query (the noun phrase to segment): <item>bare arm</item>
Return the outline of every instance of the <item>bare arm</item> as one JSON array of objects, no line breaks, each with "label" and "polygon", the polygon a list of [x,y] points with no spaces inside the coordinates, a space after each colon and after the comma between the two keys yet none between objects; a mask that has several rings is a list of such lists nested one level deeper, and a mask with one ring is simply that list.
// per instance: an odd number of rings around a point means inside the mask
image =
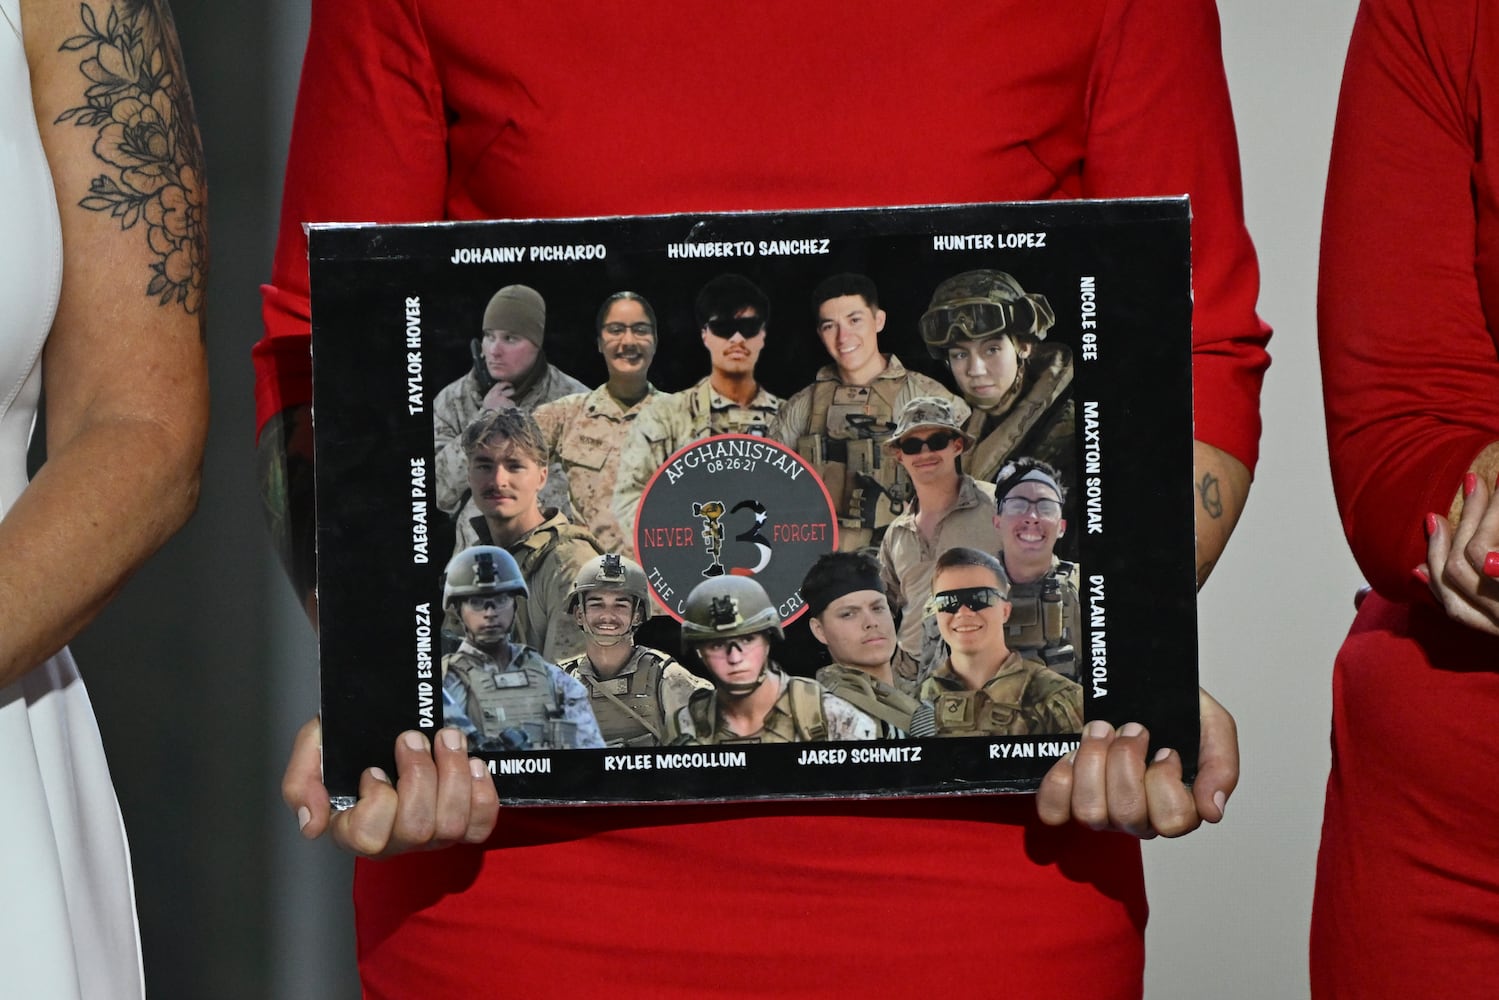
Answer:
[{"label": "bare arm", "polygon": [[314,627],[317,623],[313,441],[310,407],[301,405],[287,408],[270,419],[262,429],[257,448],[257,479],[263,503],[263,511],[272,541],[298,597]]},{"label": "bare arm", "polygon": [[0,686],[9,682],[57,650],[93,618],[134,569],[184,522],[195,506],[208,403],[202,331],[202,296],[207,258],[201,147],[170,13],[160,0],[90,1],[22,0],[21,11],[39,130],[51,166],[63,236],[63,279],[59,307],[43,357],[48,460],[0,524],[0,607],[7,609],[0,630]]},{"label": "bare arm", "polygon": [[1212,571],[1223,551],[1242,513],[1249,489],[1251,479],[1249,471],[1244,464],[1225,452],[1199,441],[1194,441],[1194,515],[1197,545],[1197,584],[1200,589]]}]

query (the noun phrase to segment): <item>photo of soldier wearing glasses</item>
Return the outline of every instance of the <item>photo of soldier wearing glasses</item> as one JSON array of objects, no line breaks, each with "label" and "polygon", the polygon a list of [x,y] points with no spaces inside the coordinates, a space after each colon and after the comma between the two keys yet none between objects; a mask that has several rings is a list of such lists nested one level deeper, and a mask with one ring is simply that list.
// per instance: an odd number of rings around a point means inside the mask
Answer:
[{"label": "photo of soldier wearing glasses", "polygon": [[612,507],[622,447],[635,420],[662,394],[648,381],[649,370],[657,352],[659,335],[655,311],[647,300],[632,291],[620,291],[606,298],[595,319],[596,344],[608,371],[606,383],[589,392],[574,393],[536,407],[534,414],[550,463],[559,466],[565,475],[569,498],[577,520],[588,527],[606,553],[629,554],[629,540],[622,535]]},{"label": "photo of soldier wearing glasses", "polygon": [[749,279],[739,274],[724,274],[707,281],[696,297],[693,310],[711,363],[711,373],[682,392],[660,395],[634,422],[621,450],[612,508],[627,547],[633,537],[636,507],[647,483],[669,456],[689,443],[710,435],[733,433],[767,435],[782,400],[765,389],[758,380],[755,369],[766,342],[770,303],[764,292]]},{"label": "photo of soldier wearing glasses", "polygon": [[929,607],[950,653],[922,685],[921,700],[931,704],[937,733],[942,736],[1027,735],[1073,735],[1081,733],[1083,718],[1083,690],[1078,684],[1008,648],[1005,629],[1011,615],[1010,584],[998,559],[984,551],[961,546],[948,549],[937,558]]},{"label": "photo of soldier wearing glasses", "polygon": [[999,507],[995,522],[1000,534],[1000,558],[1011,585],[1012,612],[1006,630],[1007,646],[1029,659],[1076,681],[1079,675],[1077,647],[1082,634],[1078,563],[1058,559],[1055,550],[1068,525],[1064,516],[1065,492],[1056,469],[1039,460],[1027,458],[1007,464],[1000,472],[996,492]]}]

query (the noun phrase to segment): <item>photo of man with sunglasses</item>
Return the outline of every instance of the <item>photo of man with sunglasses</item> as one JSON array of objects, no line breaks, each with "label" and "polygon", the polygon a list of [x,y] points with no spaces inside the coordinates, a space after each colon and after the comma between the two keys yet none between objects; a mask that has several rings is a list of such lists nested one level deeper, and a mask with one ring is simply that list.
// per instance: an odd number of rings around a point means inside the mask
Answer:
[{"label": "photo of man with sunglasses", "polygon": [[1021,456],[1040,458],[1059,470],[1065,480],[1074,481],[1075,411],[1071,391],[1073,364],[1070,347],[1044,339],[1055,322],[1055,314],[1044,295],[1028,292],[1007,272],[983,268],[957,274],[939,284],[918,324],[929,355],[947,364],[957,388],[973,411],[963,426],[976,442],[965,457],[965,470],[980,481],[993,482],[1006,462]]},{"label": "photo of man with sunglasses", "polygon": [[1000,536],[999,556],[1011,585],[1012,612],[1006,630],[1007,645],[1025,657],[1076,681],[1078,675],[1077,643],[1082,635],[1078,564],[1057,558],[1055,550],[1068,525],[1064,515],[1065,492],[1055,468],[1038,460],[1024,457],[1001,468],[996,489],[999,511],[994,521]]},{"label": "photo of man with sunglasses", "polygon": [[904,469],[914,489],[914,498],[902,514],[891,523],[879,548],[879,563],[891,600],[902,611],[897,669],[904,677],[918,677],[923,656],[923,621],[938,555],[953,546],[967,546],[986,551],[998,551],[999,541],[992,487],[980,483],[958,469],[958,459],[974,444],[972,436],[962,429],[952,402],[939,397],[917,397],[897,413],[897,425],[885,448]]},{"label": "photo of man with sunglasses", "polygon": [[1075,735],[1082,731],[1083,689],[1075,682],[1014,652],[1006,645],[1006,625],[1011,616],[1010,584],[998,559],[982,550],[960,546],[945,550],[937,559],[929,608],[950,651],[947,657],[923,683],[919,697],[932,705],[936,730],[939,736],[1039,735]]},{"label": "photo of man with sunglasses", "polygon": [[785,401],[772,424],[771,437],[796,450],[815,468],[832,497],[839,520],[839,549],[846,552],[878,546],[889,523],[902,512],[909,499],[909,481],[900,465],[883,452],[882,443],[894,428],[895,415],[912,397],[933,396],[950,399],[960,422],[968,417],[969,407],[929,376],[908,370],[895,355],[882,353],[878,338],[887,320],[874,282],[864,274],[842,273],[823,279],[811,293],[814,328],[831,361],[819,369],[813,382]]},{"label": "photo of man with sunglasses", "polygon": [[731,433],[766,435],[783,400],[766,391],[757,381],[755,368],[766,341],[769,312],[769,299],[751,280],[739,274],[722,274],[706,283],[696,297],[694,309],[702,340],[711,360],[711,373],[684,391],[659,396],[635,421],[622,446],[612,505],[629,554],[633,547],[635,511],[645,486],[670,455],[692,442],[711,435]]}]

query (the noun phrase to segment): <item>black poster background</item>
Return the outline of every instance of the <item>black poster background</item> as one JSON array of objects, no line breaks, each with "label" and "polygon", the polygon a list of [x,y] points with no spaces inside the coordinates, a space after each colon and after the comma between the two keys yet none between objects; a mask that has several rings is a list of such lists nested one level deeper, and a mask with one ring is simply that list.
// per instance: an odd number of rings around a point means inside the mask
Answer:
[{"label": "black poster background", "polygon": [[[1195,554],[1192,526],[1189,209],[1184,198],[550,221],[315,226],[310,229],[324,778],[332,796],[353,796],[364,767],[392,767],[394,738],[409,727],[433,734],[441,724],[439,579],[453,547],[448,516],[436,508],[431,405],[438,391],[470,369],[469,345],[492,292],[514,282],[537,288],[547,303],[545,352],[552,363],[592,387],[606,380],[592,325],[600,302],[615,290],[636,290],[655,306],[661,337],[650,380],[666,392],[686,388],[707,373],[708,361],[691,310],[700,285],[723,272],[743,273],[771,299],[767,341],[756,371],[764,387],[784,399],[805,386],[828,360],[814,329],[810,290],[831,273],[854,270],[874,279],[887,315],[881,349],[954,389],[951,375],[924,350],[916,325],[939,281],[968,269],[995,267],[1048,298],[1057,319],[1047,338],[1073,347],[1079,482],[1069,484],[1068,534],[1076,540],[1084,632],[1079,651],[1086,718],[1145,723],[1155,745],[1179,750],[1188,774],[1195,774],[1197,741]],[[1072,739],[1052,737],[963,738],[686,749],[708,755],[668,768],[670,749],[490,754],[503,799],[526,801],[624,801],[1032,789]],[[823,254],[671,259],[669,244],[805,239],[829,241]],[[453,263],[459,249],[595,245],[606,248],[603,260]],[[1083,411],[1095,401],[1100,419],[1102,532],[1089,532]],[[825,746],[841,749],[904,748],[905,762],[801,764],[802,751]],[[412,469],[424,461],[428,562],[414,564]],[[1096,280],[1097,360],[1083,358],[1080,286],[1085,275]],[[994,234],[993,249],[935,250],[934,235]],[[418,676],[419,605],[429,604],[431,677]],[[1104,636],[1091,626],[1090,579],[1104,578]],[[407,299],[420,299],[421,347],[407,350]],[[550,773],[506,774],[505,762],[520,757],[549,760]],[[745,766],[708,766],[720,749],[744,750]],[[1091,646],[1103,638],[1106,675],[1096,685]],[[421,413],[408,407],[408,378],[420,372]],[[777,656],[791,672],[810,675],[816,665],[789,662]]]}]

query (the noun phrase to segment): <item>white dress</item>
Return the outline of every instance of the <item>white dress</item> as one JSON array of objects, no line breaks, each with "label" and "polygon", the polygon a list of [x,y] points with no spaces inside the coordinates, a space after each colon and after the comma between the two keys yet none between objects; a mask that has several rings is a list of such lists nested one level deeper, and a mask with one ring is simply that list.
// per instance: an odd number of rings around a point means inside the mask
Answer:
[{"label": "white dress", "polygon": [[[120,814],[88,696],[70,655],[65,651],[0,691],[0,899],[0,996],[49,1000],[139,998],[143,991],[129,858]],[[25,486],[25,459],[41,387],[41,351],[55,312],[61,277],[61,238],[51,178],[36,127],[24,50],[19,35],[19,0],[0,0],[0,201],[0,517],[7,511]],[[0,608],[0,644],[5,638],[5,611]]]}]

